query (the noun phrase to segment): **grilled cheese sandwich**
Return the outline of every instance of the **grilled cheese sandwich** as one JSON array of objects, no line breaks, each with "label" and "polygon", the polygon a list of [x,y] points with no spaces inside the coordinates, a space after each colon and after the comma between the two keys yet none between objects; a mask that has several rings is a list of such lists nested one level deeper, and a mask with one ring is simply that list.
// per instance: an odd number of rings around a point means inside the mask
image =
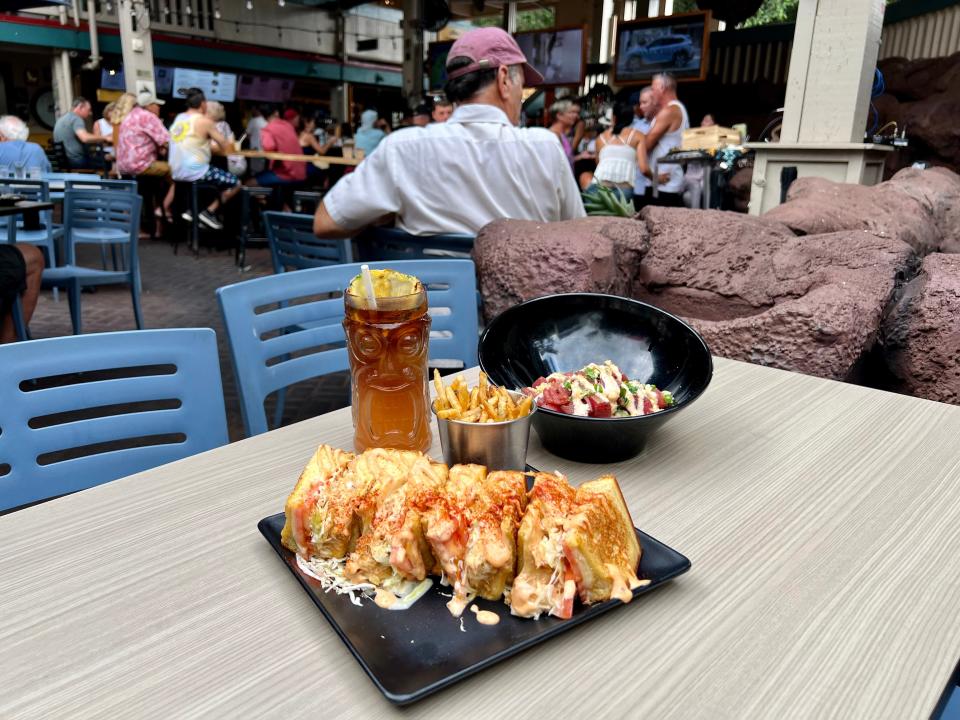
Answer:
[{"label": "grilled cheese sandwich", "polygon": [[615,598],[628,603],[632,597],[632,590],[640,585],[636,572],[641,552],[630,514],[615,478],[609,475],[584,484],[574,490],[561,475],[538,474],[530,494],[530,501],[518,534],[520,565],[510,593],[511,613],[524,617],[537,617],[544,612],[562,618],[571,618],[575,596],[586,604]]}]

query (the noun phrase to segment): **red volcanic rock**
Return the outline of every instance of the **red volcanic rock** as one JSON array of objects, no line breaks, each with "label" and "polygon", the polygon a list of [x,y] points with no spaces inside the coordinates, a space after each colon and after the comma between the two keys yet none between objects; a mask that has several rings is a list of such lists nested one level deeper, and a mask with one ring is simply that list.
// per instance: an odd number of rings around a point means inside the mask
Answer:
[{"label": "red volcanic rock", "polygon": [[893,180],[871,187],[842,183],[812,177],[800,178],[792,184],[786,202],[766,213],[764,219],[781,222],[799,234],[811,235],[848,230],[863,230],[878,236],[904,241],[922,255],[953,245],[957,222],[954,217],[960,196],[960,177],[948,170],[941,168],[922,171],[911,169],[901,171]]},{"label": "red volcanic rock", "polygon": [[889,369],[896,380],[898,390],[927,399],[960,404],[960,255],[946,254],[931,254],[924,259],[921,273],[907,285],[883,325],[883,344]]},{"label": "red volcanic rock", "polygon": [[556,223],[514,220],[498,220],[483,228],[475,241],[473,253],[480,280],[485,316],[489,319],[515,304],[537,297],[554,293],[591,291],[627,295],[631,280],[649,246],[646,226],[637,220],[628,218],[592,217]]},{"label": "red volcanic rock", "polygon": [[954,167],[960,167],[960,127],[955,120],[960,114],[960,82],[956,82],[954,88],[925,97],[921,100],[903,105],[901,109],[902,123],[906,125],[908,136],[912,143],[925,146],[944,162]]},{"label": "red volcanic rock", "polygon": [[641,213],[650,230],[650,249],[644,258],[632,295],[687,319],[704,337],[714,354],[833,379],[849,379],[862,356],[874,345],[884,309],[892,297],[899,278],[909,275],[916,264],[916,254],[904,243],[859,230],[796,238],[786,227],[762,218],[752,218],[733,213],[657,208],[647,208]]},{"label": "red volcanic rock", "polygon": [[894,188],[916,200],[932,218],[940,238],[939,247],[940,252],[960,253],[960,176],[946,168],[939,167],[922,170],[911,168],[903,169],[884,185]]}]

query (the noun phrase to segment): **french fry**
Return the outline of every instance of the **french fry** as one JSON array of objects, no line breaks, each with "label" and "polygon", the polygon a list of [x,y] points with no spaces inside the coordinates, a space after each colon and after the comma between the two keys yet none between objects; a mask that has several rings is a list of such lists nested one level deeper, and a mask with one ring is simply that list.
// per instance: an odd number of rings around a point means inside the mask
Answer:
[{"label": "french fry", "polygon": [[488,397],[488,379],[487,374],[481,371],[479,375],[478,395],[480,400],[486,400]]},{"label": "french fry", "polygon": [[434,383],[436,391],[437,401],[437,409],[442,410],[446,405],[446,400],[442,380],[439,372],[435,367],[434,374]]},{"label": "french fry", "polygon": [[520,403],[518,407],[518,412],[517,417],[524,417],[529,414],[532,410],[532,406],[533,398],[530,396],[526,396]]},{"label": "french fry", "polygon": [[475,387],[470,391],[470,395],[469,406],[471,410],[474,409],[479,408],[479,387]]},{"label": "french fry", "polygon": [[459,382],[457,389],[457,395],[462,409],[465,411],[469,408],[469,393],[465,383],[462,378],[458,378]]},{"label": "french fry", "polygon": [[462,414],[463,410],[456,393],[452,387],[447,387],[445,390],[447,400],[450,407],[456,410],[458,415]]},{"label": "french fry", "polygon": [[437,417],[440,419],[454,420],[459,418],[459,412],[455,409],[450,408],[446,409],[437,411]]}]

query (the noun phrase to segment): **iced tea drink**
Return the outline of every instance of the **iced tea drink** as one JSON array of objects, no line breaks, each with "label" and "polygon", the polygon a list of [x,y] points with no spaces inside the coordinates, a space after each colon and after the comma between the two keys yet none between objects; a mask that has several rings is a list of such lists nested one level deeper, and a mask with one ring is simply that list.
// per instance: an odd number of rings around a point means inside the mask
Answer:
[{"label": "iced tea drink", "polygon": [[369,301],[362,283],[355,280],[344,294],[345,310],[344,324],[352,378],[352,412],[355,431],[355,447],[358,452],[373,447],[426,451],[431,444],[427,365],[430,319],[427,313],[427,297],[425,289],[416,278],[391,271],[373,270],[376,309]]}]

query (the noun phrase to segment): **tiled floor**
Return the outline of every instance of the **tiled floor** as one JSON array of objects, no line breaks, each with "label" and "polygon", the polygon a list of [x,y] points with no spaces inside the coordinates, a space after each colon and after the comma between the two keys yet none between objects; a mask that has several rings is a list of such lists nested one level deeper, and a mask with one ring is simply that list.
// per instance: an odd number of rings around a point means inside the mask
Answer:
[{"label": "tiled floor", "polygon": [[[252,249],[247,254],[248,271],[240,273],[234,264],[232,252],[201,250],[199,257],[194,257],[181,245],[180,254],[174,255],[170,245],[161,241],[142,240],[139,247],[142,278],[142,309],[146,328],[211,327],[217,332],[230,437],[232,442],[243,437],[243,428],[229,354],[215,292],[217,287],[272,273],[267,249]],[[296,422],[349,404],[349,381],[346,373],[339,373],[295,386],[288,390],[283,424]],[[89,333],[135,329],[130,292],[126,286],[98,288],[95,293],[84,293],[82,297],[83,333]],[[44,290],[30,326],[34,339],[71,334],[68,305],[62,292],[58,303],[54,301],[51,292]],[[95,267],[100,265],[99,249],[91,247],[80,249],[80,262]],[[268,417],[272,418],[272,405],[268,402]]]}]

